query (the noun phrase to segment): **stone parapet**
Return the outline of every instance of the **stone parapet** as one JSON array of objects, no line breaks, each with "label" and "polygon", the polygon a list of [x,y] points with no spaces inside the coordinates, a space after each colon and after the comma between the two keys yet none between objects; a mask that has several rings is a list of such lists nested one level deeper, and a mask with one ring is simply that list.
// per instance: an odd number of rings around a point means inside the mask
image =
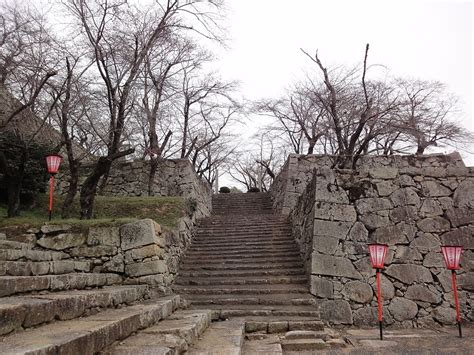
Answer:
[{"label": "stone parapet", "polygon": [[432,326],[455,323],[454,299],[450,281],[450,272],[446,269],[440,249],[440,245],[459,244],[465,248],[458,274],[461,309],[463,320],[473,321],[474,285],[474,169],[462,166],[460,160],[440,156],[428,158],[421,162],[395,158],[396,165],[380,165],[380,158],[353,171],[332,169],[324,166],[314,168],[309,172],[299,168],[305,164],[302,157],[290,156],[286,169],[292,165],[299,169],[295,175],[287,172],[287,194],[275,194],[275,203],[291,211],[290,216],[293,232],[305,261],[311,284],[311,293],[322,301],[321,315],[331,322],[337,324],[367,325],[376,323],[375,271],[371,268],[367,244],[373,241],[390,245],[382,278],[382,293],[384,305],[384,322],[388,325],[403,327]]}]

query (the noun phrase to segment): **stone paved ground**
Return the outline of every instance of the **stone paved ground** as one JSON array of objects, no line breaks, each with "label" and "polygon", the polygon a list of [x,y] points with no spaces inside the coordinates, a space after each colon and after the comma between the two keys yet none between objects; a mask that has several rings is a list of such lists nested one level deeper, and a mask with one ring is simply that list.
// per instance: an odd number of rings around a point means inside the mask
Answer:
[{"label": "stone paved ground", "polygon": [[251,340],[245,339],[242,355],[286,355],[327,354],[349,354],[353,355],[378,354],[388,355],[393,354],[438,354],[474,354],[474,324],[471,323],[463,326],[463,339],[458,338],[457,327],[446,327],[439,329],[410,329],[384,330],[384,340],[380,342],[378,329],[338,329],[342,339],[349,343],[345,348],[289,351],[282,350],[281,344],[284,340],[284,334],[267,334],[258,339],[254,335]]}]

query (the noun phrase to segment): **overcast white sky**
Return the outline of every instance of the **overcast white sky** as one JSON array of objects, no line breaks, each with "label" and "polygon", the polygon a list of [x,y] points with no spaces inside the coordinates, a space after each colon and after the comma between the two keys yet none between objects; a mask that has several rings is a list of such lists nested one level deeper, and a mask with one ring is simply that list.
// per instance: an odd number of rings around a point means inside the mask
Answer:
[{"label": "overcast white sky", "polygon": [[[460,97],[464,114],[460,118],[465,127],[474,131],[474,122],[472,118],[472,21],[473,12],[472,1],[423,1],[419,0],[403,1],[366,1],[266,0],[227,0],[228,11],[227,20],[230,38],[229,49],[221,52],[217,67],[225,78],[240,80],[242,93],[247,99],[258,99],[264,97],[276,97],[282,94],[287,86],[302,76],[304,67],[308,70],[312,65],[299,49],[303,48],[313,54],[316,49],[326,65],[357,64],[362,60],[365,44],[370,43],[369,64],[383,64],[390,68],[390,73],[394,75],[441,81],[447,84],[450,90]],[[474,154],[463,153],[466,163],[474,167]],[[249,128],[257,126],[259,118],[254,116],[249,124]]]}]

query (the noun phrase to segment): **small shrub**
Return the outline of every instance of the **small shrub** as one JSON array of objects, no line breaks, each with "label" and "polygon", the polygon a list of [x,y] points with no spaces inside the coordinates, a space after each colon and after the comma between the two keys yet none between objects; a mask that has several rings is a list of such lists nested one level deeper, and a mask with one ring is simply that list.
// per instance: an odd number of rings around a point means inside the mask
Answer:
[{"label": "small shrub", "polygon": [[260,192],[260,189],[257,187],[252,187],[246,192],[251,193]]},{"label": "small shrub", "polygon": [[220,187],[219,192],[222,193],[228,193],[232,192],[229,190],[231,189],[225,186],[221,186],[223,187]]}]

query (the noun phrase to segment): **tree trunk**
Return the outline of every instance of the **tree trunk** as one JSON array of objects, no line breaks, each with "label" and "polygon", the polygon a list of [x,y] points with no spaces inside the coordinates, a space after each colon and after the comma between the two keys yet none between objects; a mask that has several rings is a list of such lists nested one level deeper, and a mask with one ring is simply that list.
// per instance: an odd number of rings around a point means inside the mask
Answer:
[{"label": "tree trunk", "polygon": [[110,168],[112,161],[106,157],[100,157],[94,168],[93,172],[87,177],[82,186],[80,194],[81,219],[91,219],[92,215],[97,188],[100,179],[107,171]]},{"label": "tree trunk", "polygon": [[154,184],[154,180],[158,166],[158,159],[160,158],[151,158],[150,163],[150,170],[148,180],[148,196],[154,196],[154,192],[153,190]]},{"label": "tree trunk", "polygon": [[10,217],[15,217],[19,215],[20,199],[20,194],[21,182],[15,177],[7,177],[8,194],[8,198],[7,217],[12,218]]},{"label": "tree trunk", "polygon": [[72,204],[77,193],[78,186],[79,174],[78,168],[79,164],[77,160],[73,160],[70,164],[70,177],[68,190],[62,207],[61,216],[63,218],[70,218],[70,212]]}]

